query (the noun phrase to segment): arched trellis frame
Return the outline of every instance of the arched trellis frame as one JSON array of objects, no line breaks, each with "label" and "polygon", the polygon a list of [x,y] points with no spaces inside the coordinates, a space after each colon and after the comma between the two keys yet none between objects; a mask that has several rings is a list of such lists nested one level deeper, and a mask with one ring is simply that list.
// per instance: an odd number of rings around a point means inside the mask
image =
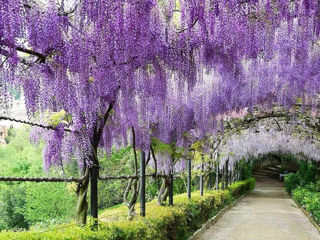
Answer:
[{"label": "arched trellis frame", "polygon": [[[240,118],[225,117],[223,123],[224,133],[219,132],[214,135],[207,135],[202,144],[208,146],[210,150],[209,152],[211,156],[218,155],[220,154],[222,143],[227,141],[233,137],[246,134],[246,131],[254,129],[257,134],[261,131],[270,131],[281,132],[290,127],[292,133],[298,136],[310,139],[316,143],[320,143],[320,123],[318,115],[312,116],[311,112],[320,107],[318,106],[296,104],[294,109],[288,110],[281,106],[274,107],[270,110],[266,111],[256,108],[251,113],[244,115]],[[239,166],[234,162],[235,166],[226,166],[229,164],[228,157],[225,155],[225,159],[222,163],[220,158],[215,157],[214,161],[217,167],[216,166],[217,178],[215,183],[219,183],[220,177],[224,180],[225,179],[230,181],[233,169],[237,171]],[[206,167],[205,175],[209,174],[210,168]],[[233,178],[238,179],[238,176],[237,172]],[[219,167],[223,170],[219,171]],[[216,184],[216,188],[220,185]],[[222,186],[224,187],[224,182]]]}]

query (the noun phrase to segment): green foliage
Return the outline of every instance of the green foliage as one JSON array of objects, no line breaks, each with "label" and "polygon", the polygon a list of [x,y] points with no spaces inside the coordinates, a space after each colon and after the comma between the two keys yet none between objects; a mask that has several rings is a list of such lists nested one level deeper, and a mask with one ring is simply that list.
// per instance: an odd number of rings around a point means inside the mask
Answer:
[{"label": "green foliage", "polygon": [[[0,182],[0,230],[5,229],[27,229],[32,225],[42,225],[46,227],[54,222],[59,223],[66,221],[70,221],[70,217],[74,216],[75,202],[75,195],[74,191],[68,189],[69,184],[61,183],[38,183],[16,182]],[[10,132],[8,145],[0,148],[0,175],[5,176],[32,177],[39,177],[44,176],[42,165],[42,145],[34,146],[29,142],[29,127],[24,127],[21,129],[11,129]],[[61,171],[61,169],[52,169],[52,171],[46,173],[46,175],[57,174],[56,171]]]},{"label": "green foliage", "polygon": [[318,224],[320,224],[320,193],[318,192],[313,192],[307,189],[300,187],[292,191],[292,196],[295,201],[309,212],[313,218],[317,221]]},{"label": "green foliage", "polygon": [[155,138],[152,138],[151,143],[154,149],[157,153],[169,153],[171,155],[175,153],[172,150],[172,146],[169,144],[163,142]]},{"label": "green foliage", "polygon": [[[7,229],[47,228],[63,222],[67,222],[72,220],[75,214],[76,198],[76,184],[54,183],[28,183],[20,182],[18,183],[0,183],[0,230]],[[49,172],[43,173],[42,152],[43,145],[34,146],[29,141],[29,127],[24,127],[21,129],[10,129],[10,133],[7,146],[0,148],[0,175],[5,176],[20,176],[28,177],[57,176],[64,177],[62,169],[57,167],[51,168]],[[132,175],[134,171],[134,160],[132,147],[127,147],[113,152],[109,155],[99,151],[99,157],[101,168],[100,175]],[[124,180],[118,181],[103,181],[99,182],[99,208],[104,209],[123,202],[123,192],[128,182]],[[66,176],[78,177],[77,162],[74,160],[65,165],[63,170]],[[147,186],[151,189],[147,189],[148,199],[153,199],[156,194],[159,187],[155,181],[150,178]]]},{"label": "green foliage", "polygon": [[317,170],[316,166],[310,163],[306,162],[299,162],[300,168],[296,174],[289,174],[285,179],[285,187],[287,191],[291,194],[296,203],[303,207],[307,211],[308,211],[318,224],[320,224],[320,181],[316,181],[317,177]]},{"label": "green foliage", "polygon": [[167,154],[169,154],[172,158],[176,160],[181,158],[184,152],[184,149],[180,147],[177,147],[176,143],[174,142],[168,144],[168,143],[163,142],[158,139],[152,137],[151,144],[153,148],[156,153]]},{"label": "green foliage", "polygon": [[67,183],[26,183],[26,203],[23,210],[24,210],[25,217],[30,225],[35,225],[41,223],[49,223],[62,222],[69,221],[74,215],[76,203],[76,197],[73,191],[68,191]]},{"label": "green foliage", "polygon": [[317,174],[316,168],[314,165],[309,163],[305,161],[301,161],[299,165],[300,165],[299,169],[297,173],[299,177],[300,181],[300,184],[303,185],[310,183],[315,181],[316,177],[316,172]]},{"label": "green foliage", "polygon": [[286,189],[289,194],[291,194],[293,190],[297,188],[300,184],[299,176],[297,174],[291,173],[285,177],[284,184]]},{"label": "green foliage", "polygon": [[11,126],[8,130],[7,135],[5,138],[6,143],[8,144],[13,137],[15,136],[15,132],[13,128]]},{"label": "green foliage", "polygon": [[291,171],[296,168],[296,169],[299,168],[299,162],[298,158],[294,155],[286,153],[284,154],[277,154],[276,157],[281,160],[281,170],[282,172],[287,170]]},{"label": "green foliage", "polygon": [[186,178],[184,179],[180,178],[176,178],[174,181],[174,185],[173,183],[174,187],[173,185],[174,194],[181,194],[186,192],[186,183],[187,179]]},{"label": "green foliage", "polygon": [[230,203],[233,199],[232,194],[238,195],[247,190],[252,189],[255,179],[249,179],[229,186],[232,190],[216,191],[206,191],[204,196],[200,198],[200,192],[192,192],[192,199],[188,201],[186,193],[174,196],[174,206],[160,206],[152,202],[147,207],[147,215],[145,219],[137,216],[133,221],[126,220],[110,221],[101,222],[98,231],[92,231],[90,227],[79,228],[72,225],[62,225],[49,231],[40,232],[35,230],[26,232],[14,232],[10,231],[0,233],[0,239],[6,240],[8,239],[17,240],[59,240],[57,239],[70,240],[88,239],[95,240],[129,240],[133,239],[146,240],[165,240],[172,239],[183,240],[187,238],[206,221],[217,213],[219,209]]},{"label": "green foliage", "polygon": [[[132,147],[121,148],[121,149],[117,151],[112,151],[112,154],[100,153],[99,160],[101,168],[100,174],[101,176],[108,175],[112,175],[116,176],[121,175],[134,175],[134,156],[133,152]],[[104,209],[117,204],[122,203],[123,199],[123,192],[126,187],[127,181],[123,180],[120,181],[114,180],[110,181],[100,181],[98,185],[98,190],[99,208]]]},{"label": "green foliage", "polygon": [[236,182],[229,186],[228,187],[229,192],[230,192],[233,197],[238,197],[245,193],[246,192],[250,190],[253,190],[255,186],[255,180],[254,178],[250,178],[245,180],[237,182]]},{"label": "green foliage", "polygon": [[305,161],[301,161],[299,164],[299,169],[296,174],[291,173],[285,177],[285,187],[289,194],[291,194],[293,190],[299,186],[301,186],[307,188],[318,188],[315,185],[316,178],[317,174],[317,170],[315,166]]},{"label": "green foliage", "polygon": [[240,172],[240,176],[241,180],[244,180],[250,178],[252,175],[253,165],[253,161],[249,160],[249,161],[244,160],[246,159],[241,159],[239,162]]},{"label": "green foliage", "polygon": [[0,190],[1,194],[0,199],[0,229],[27,229],[30,223],[27,222],[23,213],[23,207],[25,204],[25,191],[24,187],[20,184],[9,183],[1,187]]},{"label": "green foliage", "polygon": [[54,112],[46,111],[45,114],[45,120],[48,124],[53,126],[54,127],[58,126],[60,123],[69,124],[70,124],[71,121],[72,123],[72,119],[71,115],[67,114],[64,110],[60,110],[59,112]]},{"label": "green foliage", "polygon": [[309,190],[313,192],[320,192],[320,181],[316,181],[318,182],[306,184],[304,187],[304,188]]}]

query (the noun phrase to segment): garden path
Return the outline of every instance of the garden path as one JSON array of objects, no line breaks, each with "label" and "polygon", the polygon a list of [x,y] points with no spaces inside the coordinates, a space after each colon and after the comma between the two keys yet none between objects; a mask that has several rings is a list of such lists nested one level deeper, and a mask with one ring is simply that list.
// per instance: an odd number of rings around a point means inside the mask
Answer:
[{"label": "garden path", "polygon": [[255,190],[244,198],[234,207],[225,213],[218,222],[209,228],[198,240],[320,240],[320,234],[303,212],[288,195],[284,189],[283,184],[276,180],[269,178],[258,178]]}]

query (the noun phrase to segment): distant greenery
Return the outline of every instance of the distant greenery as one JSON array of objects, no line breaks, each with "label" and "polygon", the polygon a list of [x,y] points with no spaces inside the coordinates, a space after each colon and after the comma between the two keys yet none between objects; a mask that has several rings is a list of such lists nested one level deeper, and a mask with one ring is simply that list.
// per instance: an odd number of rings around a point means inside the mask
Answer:
[{"label": "distant greenery", "polygon": [[[66,221],[73,217],[75,202],[76,201],[74,192],[68,188],[70,184],[62,183],[41,183],[19,182],[0,182],[0,230],[5,229],[27,229],[34,225],[48,225],[56,222],[59,223]],[[36,146],[32,145],[29,140],[29,130],[28,126],[17,130],[10,128],[8,140],[8,145],[0,148],[0,176],[6,176],[35,177],[44,176],[42,165],[42,150],[43,144]],[[53,169],[45,175],[52,176],[58,169]]]}]

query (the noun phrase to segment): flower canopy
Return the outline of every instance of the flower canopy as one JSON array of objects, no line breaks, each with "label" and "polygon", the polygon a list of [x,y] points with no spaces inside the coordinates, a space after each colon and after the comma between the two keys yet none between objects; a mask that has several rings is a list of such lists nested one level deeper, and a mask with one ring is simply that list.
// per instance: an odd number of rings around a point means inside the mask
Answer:
[{"label": "flower canopy", "polygon": [[[34,120],[47,122],[58,113],[59,119],[55,125],[56,131],[41,131],[47,144],[44,153],[46,166],[67,161],[73,154],[78,157],[80,165],[89,165],[92,149],[99,147],[109,151],[113,145],[126,145],[130,126],[136,129],[137,146],[141,149],[149,149],[152,138],[184,144],[184,133],[192,131],[198,138],[224,131],[224,122],[231,114],[239,116],[256,108],[271,112],[274,106],[284,106],[286,110],[294,109],[297,104],[307,104],[316,110],[320,88],[320,57],[319,53],[320,5],[318,0],[250,0],[246,1],[234,0],[98,0],[69,1],[61,0],[39,1],[15,0],[0,0],[0,35],[1,93],[6,99],[11,88],[21,88],[25,96],[28,116]],[[232,146],[250,140],[246,139],[229,140]],[[287,139],[274,135],[279,144]],[[261,145],[269,136],[263,135],[260,142],[255,143]],[[250,149],[258,148],[251,144]],[[66,133],[65,128],[72,130]]]}]

